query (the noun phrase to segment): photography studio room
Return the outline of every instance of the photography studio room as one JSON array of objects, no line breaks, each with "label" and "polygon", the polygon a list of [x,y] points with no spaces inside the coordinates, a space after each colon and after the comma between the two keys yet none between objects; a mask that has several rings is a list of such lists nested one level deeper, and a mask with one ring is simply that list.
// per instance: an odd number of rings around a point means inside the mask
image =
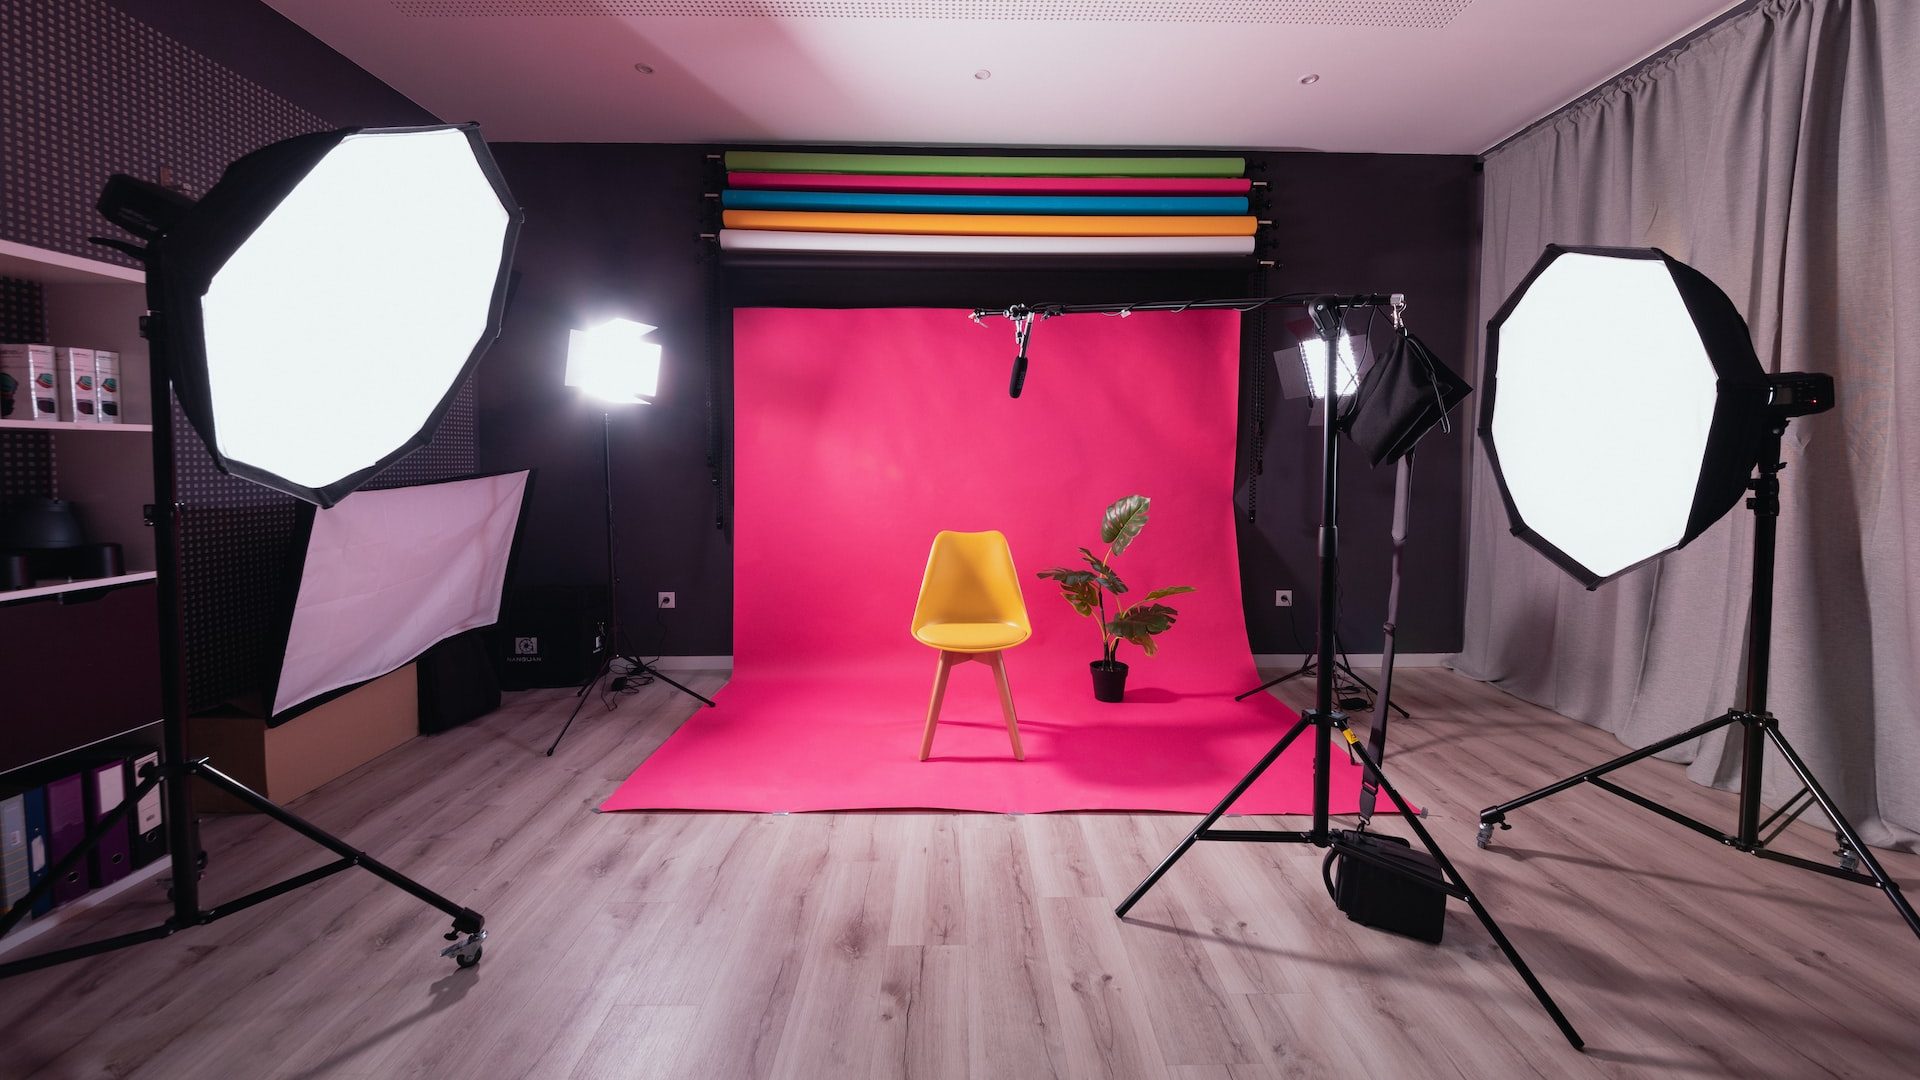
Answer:
[{"label": "photography studio room", "polygon": [[1920,301],[1920,0],[0,0],[0,1080],[1528,1080],[1904,1080],[1920,1071]]}]

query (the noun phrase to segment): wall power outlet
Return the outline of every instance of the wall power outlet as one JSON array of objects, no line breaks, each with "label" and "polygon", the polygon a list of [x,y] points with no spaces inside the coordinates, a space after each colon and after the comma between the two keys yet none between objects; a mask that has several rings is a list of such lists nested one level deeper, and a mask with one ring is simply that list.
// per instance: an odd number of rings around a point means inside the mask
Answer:
[{"label": "wall power outlet", "polygon": [[676,593],[669,591],[662,591],[658,593],[658,607],[662,609],[672,609],[676,607]]},{"label": "wall power outlet", "polygon": [[1291,607],[1293,603],[1293,594],[1291,590],[1276,590],[1275,595],[1275,606],[1280,607]]}]

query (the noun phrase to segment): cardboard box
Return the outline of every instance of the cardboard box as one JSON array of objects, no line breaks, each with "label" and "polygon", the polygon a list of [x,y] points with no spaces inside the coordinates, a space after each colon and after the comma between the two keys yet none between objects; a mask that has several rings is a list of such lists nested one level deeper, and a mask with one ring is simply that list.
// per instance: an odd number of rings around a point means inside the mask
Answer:
[{"label": "cardboard box", "polygon": [[95,351],[89,348],[57,347],[55,353],[58,395],[58,419],[67,422],[94,422],[96,414],[95,376]]},{"label": "cardboard box", "polygon": [[[269,728],[262,719],[230,710],[195,716],[186,722],[189,754],[211,757],[217,767],[268,798],[280,802],[291,801],[397,747],[419,734],[418,689],[415,665],[410,664],[279,725]],[[203,784],[193,784],[192,791],[195,808],[208,813],[250,812],[252,808],[231,795]]]},{"label": "cardboard box", "polygon": [[95,419],[101,423],[119,423],[123,421],[120,402],[120,353],[109,350],[95,350]]},{"label": "cardboard box", "polygon": [[0,419],[44,421],[56,421],[58,417],[54,347],[42,344],[0,344]]}]

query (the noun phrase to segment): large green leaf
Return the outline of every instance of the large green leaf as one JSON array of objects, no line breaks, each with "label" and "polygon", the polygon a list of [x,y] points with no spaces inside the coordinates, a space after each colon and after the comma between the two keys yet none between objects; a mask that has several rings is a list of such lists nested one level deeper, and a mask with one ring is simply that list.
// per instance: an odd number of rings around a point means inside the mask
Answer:
[{"label": "large green leaf", "polygon": [[1097,586],[1090,580],[1070,586],[1063,586],[1063,595],[1081,616],[1093,616],[1099,605],[1099,592]]},{"label": "large green leaf", "polygon": [[1161,588],[1151,591],[1143,598],[1143,602],[1153,601],[1168,596],[1196,591],[1195,587],[1182,585]]},{"label": "large green leaf", "polygon": [[1086,562],[1093,568],[1095,580],[1110,592],[1116,595],[1126,593],[1129,589],[1108,564],[1096,556],[1087,548],[1081,546],[1080,550]]},{"label": "large green leaf", "polygon": [[1160,603],[1140,603],[1127,608],[1116,614],[1106,628],[1112,633],[1132,640],[1135,633],[1156,634],[1163,633],[1173,625],[1178,613],[1176,609]]},{"label": "large green leaf", "polygon": [[1104,626],[1107,633],[1137,645],[1149,656],[1155,655],[1157,648],[1154,637],[1170,628],[1175,621],[1178,611],[1164,604],[1142,602],[1121,612]]},{"label": "large green leaf", "polygon": [[1118,500],[1108,507],[1103,516],[1101,528],[1101,540],[1110,546],[1111,553],[1117,555],[1123,552],[1138,535],[1148,520],[1149,497],[1135,494]]},{"label": "large green leaf", "polygon": [[1100,604],[1099,577],[1092,571],[1057,567],[1036,573],[1037,578],[1052,580],[1060,583],[1062,595],[1080,615],[1087,616],[1094,614]]},{"label": "large green leaf", "polygon": [[1171,618],[1164,620],[1138,617],[1131,610],[1108,622],[1104,628],[1110,635],[1137,645],[1150,657],[1158,650],[1153,636],[1171,626]]}]

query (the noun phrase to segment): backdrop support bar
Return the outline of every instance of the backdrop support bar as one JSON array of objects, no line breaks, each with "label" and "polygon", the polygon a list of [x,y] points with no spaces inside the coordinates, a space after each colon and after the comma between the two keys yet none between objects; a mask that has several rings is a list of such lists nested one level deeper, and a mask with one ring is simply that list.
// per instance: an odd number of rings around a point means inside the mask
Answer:
[{"label": "backdrop support bar", "polygon": [[1248,311],[1271,305],[1307,307],[1317,301],[1325,301],[1333,307],[1342,310],[1370,307],[1389,307],[1405,295],[1373,293],[1340,295],[1299,293],[1236,298],[1208,298],[1184,300],[1071,304],[1053,303],[1016,304],[1003,308],[975,308],[969,315],[975,322],[994,315],[1016,320],[1029,314],[1043,319],[1078,314],[1124,315],[1142,312],[1223,309]]}]

